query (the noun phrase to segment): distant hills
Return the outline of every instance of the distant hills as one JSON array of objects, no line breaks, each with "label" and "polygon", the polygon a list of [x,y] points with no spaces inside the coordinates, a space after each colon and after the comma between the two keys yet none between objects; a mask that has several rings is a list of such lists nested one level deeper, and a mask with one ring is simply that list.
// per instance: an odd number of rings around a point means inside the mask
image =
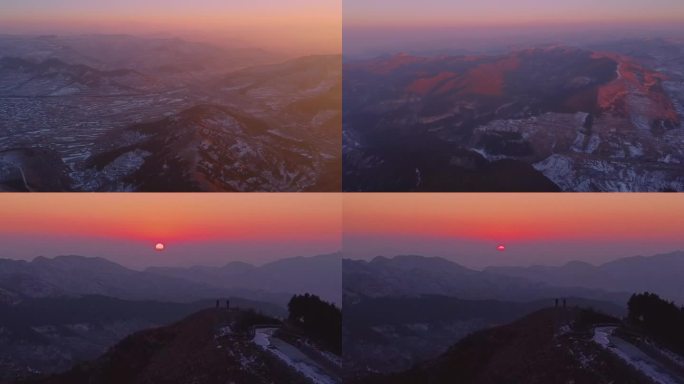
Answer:
[{"label": "distant hills", "polygon": [[196,283],[203,283],[229,290],[236,289],[257,291],[299,293],[306,292],[313,293],[330,302],[340,304],[342,280],[341,272],[342,264],[340,253],[331,254],[312,257],[303,257],[287,258],[268,263],[258,267],[242,262],[235,262],[229,263],[222,267],[195,267],[183,268],[151,267],[144,271],[155,275],[181,279]]},{"label": "distant hills", "polygon": [[560,287],[571,287],[575,286],[617,292],[649,291],[684,304],[684,285],[682,281],[684,274],[684,252],[679,251],[650,257],[640,256],[623,258],[596,266],[585,262],[574,261],[559,267],[540,266],[524,267],[489,267],[485,271],[495,274],[524,279]]},{"label": "distant hills", "polygon": [[152,78],[147,77],[141,73],[130,69],[108,70],[101,70],[81,64],[69,64],[54,58],[36,62],[21,58],[3,57],[0,60],[0,96],[28,97],[33,96],[98,95],[118,95],[133,94],[151,89],[154,85]]},{"label": "distant hills", "polygon": [[350,295],[359,294],[372,297],[394,295],[439,294],[471,299],[485,299],[526,300],[564,295],[614,301],[623,304],[628,295],[636,291],[650,291],[677,301],[684,301],[684,287],[681,283],[681,278],[684,274],[684,252],[679,251],[666,254],[622,258],[597,266],[578,261],[570,262],[561,267],[543,266],[521,267],[489,267],[481,271],[472,270],[442,258],[416,256],[378,257],[370,261],[344,259],[343,263],[344,285],[345,293]]},{"label": "distant hills", "polygon": [[624,303],[630,294],[621,290],[610,292],[578,285],[566,287],[557,286],[516,276],[509,276],[488,271],[478,271],[467,268],[442,258],[415,256],[398,256],[393,258],[378,257],[370,261],[344,259],[343,264],[343,276],[345,297],[364,296],[374,297],[391,296],[406,296],[431,294],[452,296],[464,299],[482,300],[489,299],[524,301],[563,296],[583,297]]},{"label": "distant hills", "polygon": [[75,256],[63,256],[52,258],[39,257],[31,261],[0,259],[0,295],[6,301],[19,301],[23,298],[97,295],[101,295],[130,300],[157,300],[182,302],[227,296],[237,296],[245,298],[273,302],[283,306],[292,295],[307,292],[316,294],[336,303],[340,303],[340,258],[338,254],[285,259],[258,267],[245,265],[230,264],[222,268],[199,267],[184,269],[151,268],[144,271],[135,271],[104,259]]},{"label": "distant hills", "polygon": [[83,34],[85,35],[58,36],[0,35],[0,50],[6,57],[23,57],[37,62],[53,58],[71,64],[84,64],[99,70],[108,70],[128,68],[148,73],[171,74],[185,74],[193,72],[197,75],[207,71],[221,71],[253,65],[282,61],[285,57],[259,49],[233,46],[221,47],[216,45],[170,37],[149,37],[120,34]]}]

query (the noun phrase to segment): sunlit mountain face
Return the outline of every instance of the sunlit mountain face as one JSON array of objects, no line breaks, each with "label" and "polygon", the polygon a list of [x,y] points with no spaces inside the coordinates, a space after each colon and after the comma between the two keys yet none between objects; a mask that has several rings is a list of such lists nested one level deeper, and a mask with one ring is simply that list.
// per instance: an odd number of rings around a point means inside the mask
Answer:
[{"label": "sunlit mountain face", "polygon": [[[202,2],[184,14],[187,5],[158,3],[158,13],[146,23],[135,18],[150,11],[128,2],[109,7],[83,4],[84,13],[75,12],[77,2],[66,1],[51,14],[44,10],[30,11],[48,20],[41,26],[25,15],[32,4],[13,4],[2,18],[5,29],[0,30],[0,190],[23,191],[340,191],[341,137],[341,57],[339,53],[339,11],[321,6],[306,7],[305,1],[277,7],[281,13],[264,22],[264,1],[240,6]],[[299,29],[306,27],[322,29],[317,37],[305,38]],[[233,27],[215,30],[225,23]]]},{"label": "sunlit mountain face", "polygon": [[680,165],[684,158],[684,132],[681,127],[684,97],[682,82],[684,41],[676,39],[650,38],[587,44],[580,46],[570,44],[517,47],[495,53],[430,55],[396,54],[346,62],[344,70],[344,190],[395,191],[657,191],[684,190],[684,177]]}]

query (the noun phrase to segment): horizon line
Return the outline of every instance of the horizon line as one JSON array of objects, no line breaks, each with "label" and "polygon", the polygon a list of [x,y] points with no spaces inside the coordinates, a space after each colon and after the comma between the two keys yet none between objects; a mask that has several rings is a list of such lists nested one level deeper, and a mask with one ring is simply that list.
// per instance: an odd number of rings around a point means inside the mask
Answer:
[{"label": "horizon line", "polygon": [[[286,256],[259,263],[255,263],[250,261],[238,260],[229,261],[222,264],[198,264],[184,265],[168,266],[150,265],[143,268],[142,270],[149,268],[159,267],[162,268],[181,268],[204,267],[221,267],[235,262],[247,264],[256,267],[260,267],[270,263],[276,262],[281,260],[305,258],[307,259],[325,256],[333,256],[338,254],[342,255],[343,253],[341,249],[336,251],[319,253],[315,254],[295,256]],[[128,269],[134,270],[138,270],[140,269],[133,268],[104,256],[87,256],[75,254],[61,254],[57,255],[49,256],[42,255],[34,256],[31,260],[20,258],[0,257],[0,261],[6,260],[13,261],[21,261],[29,263],[33,262],[37,259],[42,259],[53,260],[64,257],[71,257],[87,259],[101,259]]]},{"label": "horizon line", "polygon": [[483,271],[488,268],[493,267],[562,267],[572,263],[578,262],[591,265],[597,267],[613,262],[626,259],[637,258],[650,258],[659,256],[663,256],[680,253],[684,254],[684,249],[681,248],[666,252],[661,252],[649,255],[636,255],[616,257],[607,261],[597,264],[591,262],[575,259],[559,264],[541,264],[511,265],[489,265],[479,268],[470,267],[462,264],[448,257],[440,256],[431,256],[412,253],[396,254],[392,256],[378,255],[367,258],[361,257],[345,257],[342,251],[342,260],[359,261],[369,262],[378,258],[393,259],[400,257],[414,257],[445,260],[461,267],[477,271]]}]

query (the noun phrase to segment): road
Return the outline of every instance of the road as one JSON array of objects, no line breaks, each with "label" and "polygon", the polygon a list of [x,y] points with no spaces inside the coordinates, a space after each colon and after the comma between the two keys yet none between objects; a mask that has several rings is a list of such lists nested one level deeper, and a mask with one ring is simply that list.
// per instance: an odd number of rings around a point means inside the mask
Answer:
[{"label": "road", "polygon": [[684,378],[678,376],[659,362],[634,345],[619,337],[612,335],[617,326],[602,326],[594,328],[593,340],[601,346],[619,357],[627,363],[641,372],[659,384],[679,384],[684,383]]},{"label": "road", "polygon": [[256,328],[254,335],[253,342],[265,350],[271,353],[309,379],[316,384],[336,384],[340,381],[332,377],[327,374],[324,368],[297,348],[281,339],[273,337],[273,333],[279,328]]}]

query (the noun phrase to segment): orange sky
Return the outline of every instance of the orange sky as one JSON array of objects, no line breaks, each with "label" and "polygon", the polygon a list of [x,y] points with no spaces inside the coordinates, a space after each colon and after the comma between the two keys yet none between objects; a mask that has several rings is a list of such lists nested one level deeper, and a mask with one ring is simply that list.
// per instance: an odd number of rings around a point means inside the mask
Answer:
[{"label": "orange sky", "polygon": [[3,3],[3,10],[0,19],[1,32],[28,33],[118,33],[133,34],[176,33],[182,36],[201,37],[212,40],[229,39],[238,39],[249,45],[269,49],[322,53],[341,52],[341,0],[290,0],[286,1],[266,0],[199,0],[192,2],[177,0],[150,0],[146,1],[120,0],[113,2],[74,0],[47,1],[43,0],[10,0]]},{"label": "orange sky", "polygon": [[447,51],[461,52],[465,50],[476,52],[507,49],[513,46],[563,43],[574,45],[642,37],[681,37],[684,33],[684,0],[584,0],[562,1],[538,0],[479,0],[475,1],[457,0],[345,0],[343,9],[344,53],[348,58],[369,57],[400,52],[431,54]]},{"label": "orange sky", "polygon": [[370,27],[412,27],[489,26],[567,23],[650,23],[684,21],[684,3],[679,0],[606,0],[602,1],[588,0],[560,1],[536,0],[482,0],[476,1],[454,0],[425,0],[421,1],[405,0],[347,0],[344,5],[345,27],[365,26]]},{"label": "orange sky", "polygon": [[[638,253],[670,251],[684,246],[684,194],[607,194],[348,194],[344,196],[344,251],[348,256],[367,258],[383,253],[431,253],[442,256],[456,256],[462,251],[471,254],[482,254],[488,263],[504,263],[514,260],[519,263],[543,261],[546,256],[552,264],[569,258],[600,257],[598,249],[605,255],[628,256]],[[516,256],[508,260],[500,261],[492,259],[498,255],[493,248],[500,243],[508,245],[511,250],[505,257]],[[472,258],[468,261],[475,266],[478,262]]]},{"label": "orange sky", "polygon": [[453,236],[480,239],[521,240],[577,237],[582,238],[627,237],[633,236],[660,237],[679,236],[684,230],[684,196],[673,195],[623,194],[570,194],[566,196],[551,194],[376,194],[370,195],[345,195],[345,233],[418,234],[440,237]]},{"label": "orange sky", "polygon": [[[343,248],[346,257],[368,258],[380,255],[415,254],[446,257],[474,268],[490,265],[557,264],[571,260],[597,262],[640,254],[646,255],[684,249],[684,194],[429,194],[203,194],[99,194],[2,194],[0,201],[0,229],[1,257],[31,259],[35,257],[74,254],[105,257],[129,266],[210,264],[218,265],[235,260],[250,261],[257,264],[278,258],[334,252]],[[157,241],[167,243],[167,250],[159,254],[152,249]],[[506,253],[496,252],[495,247],[502,242],[507,245]]]},{"label": "orange sky", "polygon": [[[157,257],[151,250],[156,241],[166,242],[169,252],[182,247],[187,258],[189,252],[201,259],[201,250],[210,254],[207,258],[220,262],[220,256],[239,258],[245,255],[261,255],[261,260],[303,254],[299,252],[334,252],[340,250],[341,202],[338,194],[114,194],[99,193],[95,194],[3,194],[0,199],[0,210],[2,217],[0,224],[0,239],[5,243],[0,257],[11,257],[14,253],[29,259],[39,255],[52,256],[62,254],[79,253],[83,244],[96,245],[92,254],[85,255],[107,257],[132,249],[140,257]],[[55,239],[43,242],[44,247],[35,249],[36,239]],[[182,262],[183,255],[175,254],[176,261]]]},{"label": "orange sky", "polygon": [[99,194],[51,194],[36,196],[21,194],[4,194],[0,200],[0,209],[3,213],[0,232],[6,233],[65,234],[71,235],[109,237],[143,240],[194,241],[221,239],[317,238],[329,236],[339,230],[339,199],[333,195],[319,194],[304,195],[290,194]]}]

